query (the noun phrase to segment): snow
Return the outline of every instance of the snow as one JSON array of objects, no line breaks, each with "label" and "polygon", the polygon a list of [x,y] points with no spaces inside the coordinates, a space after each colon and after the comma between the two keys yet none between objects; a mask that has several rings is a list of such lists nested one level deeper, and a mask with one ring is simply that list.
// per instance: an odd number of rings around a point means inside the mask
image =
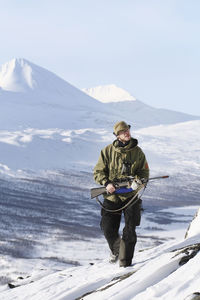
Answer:
[{"label": "snow", "polygon": [[[27,127],[27,128],[19,130],[0,130],[0,140],[1,146],[0,151],[1,163],[12,169],[16,170],[21,168],[36,170],[40,169],[65,168],[70,165],[75,164],[84,164],[88,171],[96,163],[101,148],[113,141],[113,134],[106,129],[97,128],[84,128],[71,130],[63,128],[41,129]],[[139,130],[131,129],[132,135],[139,140],[139,144],[144,150],[151,168],[155,174],[162,172],[172,174],[179,172],[184,172],[190,176],[193,174],[198,175],[200,167],[200,155],[198,149],[200,146],[200,120],[171,125],[156,126]],[[78,155],[81,148],[82,156]],[[59,157],[56,155],[59,150]],[[17,162],[14,156],[18,157]],[[185,134],[180,134],[180,131]]]},{"label": "snow", "polygon": [[[140,299],[150,300],[157,299],[175,299],[180,300],[184,299],[194,292],[199,292],[200,284],[200,272],[199,267],[200,251],[184,265],[179,265],[181,258],[187,255],[180,250],[185,247],[199,242],[200,232],[185,240],[178,238],[174,241],[169,241],[159,246],[136,253],[133,266],[126,268],[119,268],[117,264],[109,264],[106,258],[99,262],[91,259],[89,260],[93,263],[56,271],[52,273],[48,270],[40,270],[39,265],[31,275],[31,277],[24,280],[18,280],[15,282],[22,285],[14,289],[1,290],[1,299],[40,299],[38,298],[48,299],[69,300],[78,298],[85,299],[115,299],[119,300]],[[92,246],[93,251],[101,249],[100,253],[103,253],[101,244],[97,244]],[[83,252],[87,255],[87,249],[79,248],[80,254]],[[200,228],[199,220],[198,218],[198,227]],[[71,251],[73,254],[73,247]],[[97,257],[100,255],[96,253]]]},{"label": "snow", "polygon": [[199,233],[200,216],[200,210],[199,208],[195,215],[186,233],[186,237],[188,238],[194,236]]},{"label": "snow", "polygon": [[84,92],[90,96],[104,103],[114,102],[129,101],[134,101],[137,99],[134,97],[125,90],[113,84],[110,85],[99,86],[95,87],[86,89],[82,89],[83,93]]},{"label": "snow", "polygon": [[[155,158],[155,163],[158,164],[162,163],[164,167],[168,169],[176,169],[183,172],[187,171],[188,175],[189,176],[193,174],[198,174],[200,169],[200,154],[198,150],[200,143],[200,124],[199,119],[195,121],[189,121],[187,122],[169,125],[162,125],[150,127],[138,130],[135,133],[137,137],[139,137],[142,142],[143,148],[145,148],[147,153],[149,157]],[[158,160],[160,155],[162,156],[160,161]]]},{"label": "snow", "polygon": [[14,59],[9,62],[3,65],[0,70],[0,86],[3,90],[7,91],[18,92],[23,92],[27,89],[25,88],[33,89],[36,83],[33,78],[33,71],[29,63],[26,61],[22,59]]},{"label": "snow", "polygon": [[[1,213],[0,248],[1,252],[0,291],[1,299],[57,299],[117,299],[121,300],[140,299],[150,300],[157,299],[191,299],[193,293],[200,292],[199,252],[190,258],[186,264],[179,265],[180,260],[192,252],[192,248],[184,252],[184,247],[199,244],[200,232],[199,206],[200,134],[200,118],[171,111],[155,109],[137,100],[126,91],[114,85],[102,86],[81,91],[54,74],[24,59],[13,59],[0,68],[0,175],[1,193],[0,197]],[[156,181],[149,184],[142,198],[145,208],[141,225],[137,228],[138,240],[132,267],[119,268],[118,264],[108,264],[108,247],[99,231],[99,209],[94,202],[89,201],[89,188],[93,186],[92,171],[102,148],[113,141],[112,127],[115,122],[123,119],[132,125],[131,134],[139,140],[139,146],[144,150],[151,169],[151,176],[170,175],[165,181]],[[10,282],[19,287],[11,289],[6,285]],[[191,221],[196,211],[195,218]]]}]

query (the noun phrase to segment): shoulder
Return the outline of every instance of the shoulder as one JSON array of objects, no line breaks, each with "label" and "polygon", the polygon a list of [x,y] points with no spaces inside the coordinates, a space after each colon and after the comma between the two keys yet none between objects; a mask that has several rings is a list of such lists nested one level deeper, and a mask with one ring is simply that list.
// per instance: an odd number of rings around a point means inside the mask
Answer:
[{"label": "shoulder", "polygon": [[137,145],[135,148],[140,152],[143,152],[142,148]]},{"label": "shoulder", "polygon": [[145,155],[142,149],[138,146],[136,146],[138,153],[138,154],[140,158],[141,159],[145,159]]},{"label": "shoulder", "polygon": [[114,142],[110,144],[105,147],[101,150],[101,155],[102,159],[108,162],[113,156],[114,154],[115,151],[116,153],[116,149],[114,143]]},{"label": "shoulder", "polygon": [[110,144],[108,145],[102,149],[101,153],[105,155],[109,154],[114,148],[113,144]]},{"label": "shoulder", "polygon": [[143,153],[143,151],[141,147],[137,145],[135,148],[140,152]]},{"label": "shoulder", "polygon": [[138,141],[139,140],[135,139],[132,138],[130,147],[130,151],[137,153],[141,156],[144,156],[144,153],[141,147],[139,146],[138,145]]}]

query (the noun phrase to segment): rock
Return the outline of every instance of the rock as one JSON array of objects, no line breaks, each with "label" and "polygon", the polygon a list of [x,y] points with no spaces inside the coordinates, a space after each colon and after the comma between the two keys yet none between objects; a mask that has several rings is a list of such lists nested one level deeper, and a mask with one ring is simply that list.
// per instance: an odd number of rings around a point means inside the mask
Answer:
[{"label": "rock", "polygon": [[192,294],[187,296],[184,300],[200,300],[200,292],[195,292]]}]

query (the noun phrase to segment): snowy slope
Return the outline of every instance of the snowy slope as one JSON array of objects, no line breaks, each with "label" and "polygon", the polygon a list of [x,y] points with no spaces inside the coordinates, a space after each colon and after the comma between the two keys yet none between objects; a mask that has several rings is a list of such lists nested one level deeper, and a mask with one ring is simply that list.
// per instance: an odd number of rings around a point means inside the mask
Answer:
[{"label": "snowy slope", "polygon": [[[100,149],[105,145],[113,140],[113,124],[121,119],[127,120],[132,126],[133,134],[138,134],[135,130],[139,127],[149,127],[150,124],[173,123],[195,118],[171,111],[154,109],[137,100],[125,91],[113,85],[105,87],[93,88],[94,94],[88,91],[92,96],[105,97],[109,103],[103,103],[92,98],[74,87],[54,74],[24,59],[14,59],[1,67],[0,72],[0,161],[3,171],[10,169],[30,169],[36,171],[40,169],[79,167],[92,167],[97,160]],[[176,124],[173,128],[174,134],[171,147],[180,150],[186,140],[190,139],[191,131],[193,131],[197,147],[199,142],[199,123],[194,121],[193,123],[180,124],[180,128],[189,126],[187,134],[177,146],[175,140],[180,138],[180,130],[176,131]],[[145,151],[154,145],[154,136],[150,134],[150,137],[145,135]],[[186,160],[198,158],[193,145],[190,153],[186,153]],[[162,147],[161,156],[169,141],[168,137],[162,137]],[[150,163],[156,155],[158,144],[151,152]],[[143,146],[143,130],[138,135],[140,145]],[[177,152],[171,155],[173,160],[177,160],[178,156]],[[163,130],[163,134],[171,128],[166,126]],[[112,103],[109,101],[118,101]]]},{"label": "snowy slope", "polygon": [[[52,129],[40,129],[29,128],[22,130],[0,130],[0,163],[13,170],[24,169],[31,169],[36,171],[40,169],[53,169],[68,168],[74,166],[84,169],[91,170],[98,158],[101,148],[113,141],[114,137],[112,133],[105,129],[95,128],[88,128],[76,130]],[[200,161],[199,153],[200,141],[200,121],[190,121],[173,125],[166,125],[158,126],[137,130],[131,129],[132,135],[139,140],[139,144],[145,152],[153,173],[163,172],[173,174],[178,172],[193,175],[199,175]],[[17,155],[18,160],[14,159]],[[80,157],[80,150],[82,154]]]},{"label": "snowy slope", "polygon": [[177,112],[172,110],[162,109],[155,108],[148,105],[147,105],[141,101],[137,100],[133,101],[128,101],[130,102],[125,101],[123,102],[109,103],[105,104],[108,106],[110,110],[114,110],[120,112],[124,119],[131,120],[135,127],[141,127],[139,128],[153,126],[161,124],[172,124],[182,122],[186,122],[192,120],[199,120],[200,118],[199,116],[193,116],[183,113]]},{"label": "snowy slope", "polygon": [[99,122],[97,118],[107,120],[110,114],[105,108],[103,104],[87,95],[71,85],[51,72],[32,63],[24,59],[14,59],[1,67],[0,72],[0,129],[14,129],[31,127],[43,129],[50,128],[69,128],[78,129],[89,126],[93,126]]},{"label": "snowy slope", "polygon": [[146,127],[161,124],[170,124],[187,121],[191,120],[200,119],[200,116],[193,116],[171,110],[163,109],[159,109],[152,107],[137,99],[130,94],[125,90],[114,85],[107,85],[103,86],[99,86],[87,89],[83,89],[84,92],[98,100],[104,103],[108,106],[110,110],[114,110],[122,115],[122,119],[129,120],[133,123],[135,127]]},{"label": "snowy slope", "polygon": [[[91,96],[79,90],[70,84],[49,71],[34,64],[24,59],[14,59],[0,67],[0,129],[6,130],[10,129],[14,130],[19,129],[33,128],[44,129],[55,128],[66,129],[105,128],[112,131],[112,127],[115,122],[121,119],[125,119],[137,128],[160,124],[181,122],[196,119],[200,118],[171,111],[155,109],[137,100],[126,91],[113,85],[105,87],[98,87],[98,97],[99,101],[91,97],[97,97],[95,93],[88,92]],[[102,103],[104,98],[107,103]]]},{"label": "snowy slope", "polygon": [[200,217],[198,213],[193,221],[197,224],[193,227],[192,223],[189,230],[190,236],[186,239],[181,238],[174,241],[167,242],[159,246],[152,249],[147,249],[141,252],[137,252],[134,259],[134,265],[125,269],[119,268],[117,264],[108,264],[107,260],[90,265],[75,267],[45,275],[43,271],[39,270],[28,278],[22,280],[18,279],[14,284],[22,285],[14,289],[4,289],[1,293],[1,299],[25,299],[67,300],[78,299],[102,299],[129,300],[133,299],[148,300],[160,299],[164,300],[171,299],[181,300],[192,299],[196,294],[200,293],[200,272],[199,268],[200,254],[200,246],[199,242],[200,234]]},{"label": "snowy slope", "polygon": [[[160,168],[169,168],[170,173],[172,170],[182,173],[187,172],[191,176],[194,174],[198,174],[200,169],[200,155],[199,151],[200,135],[200,121],[191,121],[187,122],[170,125],[163,125],[151,127],[146,128],[138,130],[135,132],[142,142],[143,146],[146,150],[147,154],[157,166],[160,164]],[[160,161],[159,159],[160,155],[163,155]]]},{"label": "snowy slope", "polygon": [[33,76],[34,78],[33,70],[31,66],[27,61],[20,59],[14,59],[0,67],[0,86],[2,90],[14,92],[25,92],[25,90],[32,89],[32,90],[36,88],[38,83],[34,80]]},{"label": "snowy slope", "polygon": [[[127,300],[130,294],[136,297],[145,291],[144,298],[148,300],[148,291],[152,292],[150,300],[160,296],[165,300],[168,290],[164,287],[168,286],[175,293],[168,294],[169,298],[173,295],[184,296],[195,289],[196,279],[191,278],[191,289],[187,288],[186,278],[179,283],[177,277],[182,270],[188,273],[187,266],[193,267],[193,260],[189,261],[185,268],[179,267],[178,262],[182,254],[175,257],[171,250],[199,240],[198,221],[194,231],[187,240],[183,242],[187,222],[193,217],[187,205],[198,205],[200,189],[199,184],[199,174],[200,122],[199,118],[170,111],[154,109],[115,87],[115,94],[111,88],[105,94],[106,104],[94,99],[74,87],[52,73],[23,59],[15,59],[1,67],[0,75],[0,238],[1,267],[0,278],[0,299],[73,299],[98,288],[102,289],[103,284],[115,285],[95,293],[95,299],[125,299],[120,293],[121,285],[127,291]],[[92,170],[102,148],[113,141],[112,127],[115,122],[124,119],[131,124],[132,135],[137,138],[147,157],[151,170],[151,176],[169,174],[170,178],[163,182],[154,182],[148,186],[143,197],[145,208],[142,227],[139,231],[138,249],[134,258],[135,266],[122,270],[107,263],[108,250],[99,228],[99,208],[94,201],[89,200],[89,188],[93,186]],[[183,287],[184,295],[179,291],[171,288],[173,280]],[[184,213],[175,213],[175,206],[187,206]],[[15,285],[25,285],[12,290],[8,288],[6,282],[11,282]],[[148,249],[164,242],[168,242],[152,250]],[[90,294],[87,299],[94,299],[94,294]],[[181,240],[174,241],[177,233]],[[194,268],[197,278],[199,271]],[[101,96],[106,91],[101,89]],[[120,276],[127,273],[127,278]],[[140,253],[139,249],[147,249]],[[133,278],[130,272],[135,272]]]},{"label": "snowy slope", "polygon": [[[13,95],[13,99],[18,93],[23,94],[27,94],[27,101],[28,101],[29,95],[28,94],[37,93],[41,93],[41,99],[34,98],[30,99],[29,100],[30,101],[38,102],[49,101],[49,104],[54,101],[59,104],[65,105],[69,107],[76,105],[78,109],[78,107],[82,105],[98,105],[98,101],[92,101],[91,97],[86,97],[85,94],[76,88],[53,73],[39,66],[38,66],[27,60],[22,58],[15,58],[1,66],[0,71],[0,86],[2,90],[1,92],[5,91],[12,92],[10,95]],[[45,95],[50,99],[42,99]],[[57,102],[55,96],[58,96]]]}]

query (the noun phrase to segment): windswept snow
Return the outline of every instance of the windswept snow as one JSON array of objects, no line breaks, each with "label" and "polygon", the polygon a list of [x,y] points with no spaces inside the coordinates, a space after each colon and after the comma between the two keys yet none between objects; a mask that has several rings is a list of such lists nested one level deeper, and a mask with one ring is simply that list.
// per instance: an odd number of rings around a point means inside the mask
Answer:
[{"label": "windswept snow", "polygon": [[[43,129],[31,128],[30,127],[20,130],[0,130],[0,140],[1,146],[0,151],[1,163],[13,169],[31,169],[36,171],[40,169],[65,168],[77,164],[78,168],[82,163],[82,167],[91,171],[98,158],[101,149],[108,144],[112,142],[114,138],[113,134],[106,129],[100,128],[90,128],[70,129],[61,128]],[[199,177],[200,161],[200,155],[198,150],[200,146],[200,120],[170,125],[165,125],[146,128],[138,130],[131,129],[132,135],[137,138],[148,159],[152,171],[152,175],[158,173],[165,173],[174,174],[183,172],[189,176],[195,175]],[[17,155],[18,160],[14,159]],[[82,154],[80,157],[80,150]]]}]

